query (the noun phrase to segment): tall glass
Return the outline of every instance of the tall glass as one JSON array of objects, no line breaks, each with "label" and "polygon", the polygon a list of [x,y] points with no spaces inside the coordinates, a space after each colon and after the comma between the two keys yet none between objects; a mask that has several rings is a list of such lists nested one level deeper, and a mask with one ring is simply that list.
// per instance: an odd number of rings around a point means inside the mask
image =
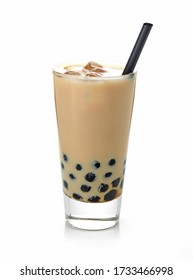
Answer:
[{"label": "tall glass", "polygon": [[55,101],[58,130],[62,178],[66,219],[72,225],[79,228],[91,230],[96,230],[108,228],[114,226],[118,221],[120,213],[122,192],[124,181],[125,168],[129,133],[131,121],[134,98],[136,78],[136,73],[122,76],[106,77],[87,77],[73,76],[61,73],[57,67],[53,70],[54,78],[54,83]]}]

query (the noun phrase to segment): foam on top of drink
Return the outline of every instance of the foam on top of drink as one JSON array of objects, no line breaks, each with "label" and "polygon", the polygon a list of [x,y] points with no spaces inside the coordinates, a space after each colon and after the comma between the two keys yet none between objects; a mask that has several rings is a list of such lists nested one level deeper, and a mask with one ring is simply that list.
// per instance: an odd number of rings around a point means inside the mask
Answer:
[{"label": "foam on top of drink", "polygon": [[112,77],[121,76],[123,69],[118,67],[110,66],[104,66],[95,62],[91,61],[84,65],[75,65],[63,66],[65,67],[60,66],[56,68],[56,72],[60,73],[61,74],[65,74],[78,77],[98,77],[96,78],[105,77]]}]

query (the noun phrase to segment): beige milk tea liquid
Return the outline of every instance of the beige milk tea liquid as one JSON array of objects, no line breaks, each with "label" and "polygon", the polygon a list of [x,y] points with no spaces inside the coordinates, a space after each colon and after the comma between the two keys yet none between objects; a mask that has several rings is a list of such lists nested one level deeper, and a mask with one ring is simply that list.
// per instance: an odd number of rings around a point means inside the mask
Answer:
[{"label": "beige milk tea liquid", "polygon": [[60,151],[61,168],[63,184],[63,190],[66,196],[79,201],[89,203],[101,203],[110,201],[117,198],[121,195],[123,186],[128,142],[134,97],[135,88],[136,74],[121,76],[122,69],[116,67],[104,66],[94,62],[90,62],[86,65],[79,65],[59,66],[54,69],[54,85],[56,110],[58,127]]}]

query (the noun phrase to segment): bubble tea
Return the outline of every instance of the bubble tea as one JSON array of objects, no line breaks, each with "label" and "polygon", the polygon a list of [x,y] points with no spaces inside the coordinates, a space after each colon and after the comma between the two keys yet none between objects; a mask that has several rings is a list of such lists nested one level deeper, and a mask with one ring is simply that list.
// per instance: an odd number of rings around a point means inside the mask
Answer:
[{"label": "bubble tea", "polygon": [[120,212],[122,191],[124,184],[124,178],[129,134],[135,90],[136,74],[134,73],[122,76],[123,68],[114,66],[102,65],[94,62],[90,62],[85,65],[64,65],[55,67],[54,72],[54,81],[55,101],[58,129],[60,152],[61,169],[66,218],[71,225],[80,228],[94,230],[102,229],[114,226],[118,221]]}]

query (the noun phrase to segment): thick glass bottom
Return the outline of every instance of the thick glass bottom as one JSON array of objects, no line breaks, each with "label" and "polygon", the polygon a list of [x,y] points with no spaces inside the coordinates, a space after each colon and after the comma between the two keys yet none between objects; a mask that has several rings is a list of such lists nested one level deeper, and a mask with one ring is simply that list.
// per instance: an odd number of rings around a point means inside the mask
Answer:
[{"label": "thick glass bottom", "polygon": [[68,197],[64,194],[64,198],[66,218],[69,223],[73,226],[80,229],[91,230],[101,230],[106,229],[112,227],[116,225],[119,219],[121,204],[121,196],[109,202],[99,203],[92,203],[80,202],[75,200]]}]

